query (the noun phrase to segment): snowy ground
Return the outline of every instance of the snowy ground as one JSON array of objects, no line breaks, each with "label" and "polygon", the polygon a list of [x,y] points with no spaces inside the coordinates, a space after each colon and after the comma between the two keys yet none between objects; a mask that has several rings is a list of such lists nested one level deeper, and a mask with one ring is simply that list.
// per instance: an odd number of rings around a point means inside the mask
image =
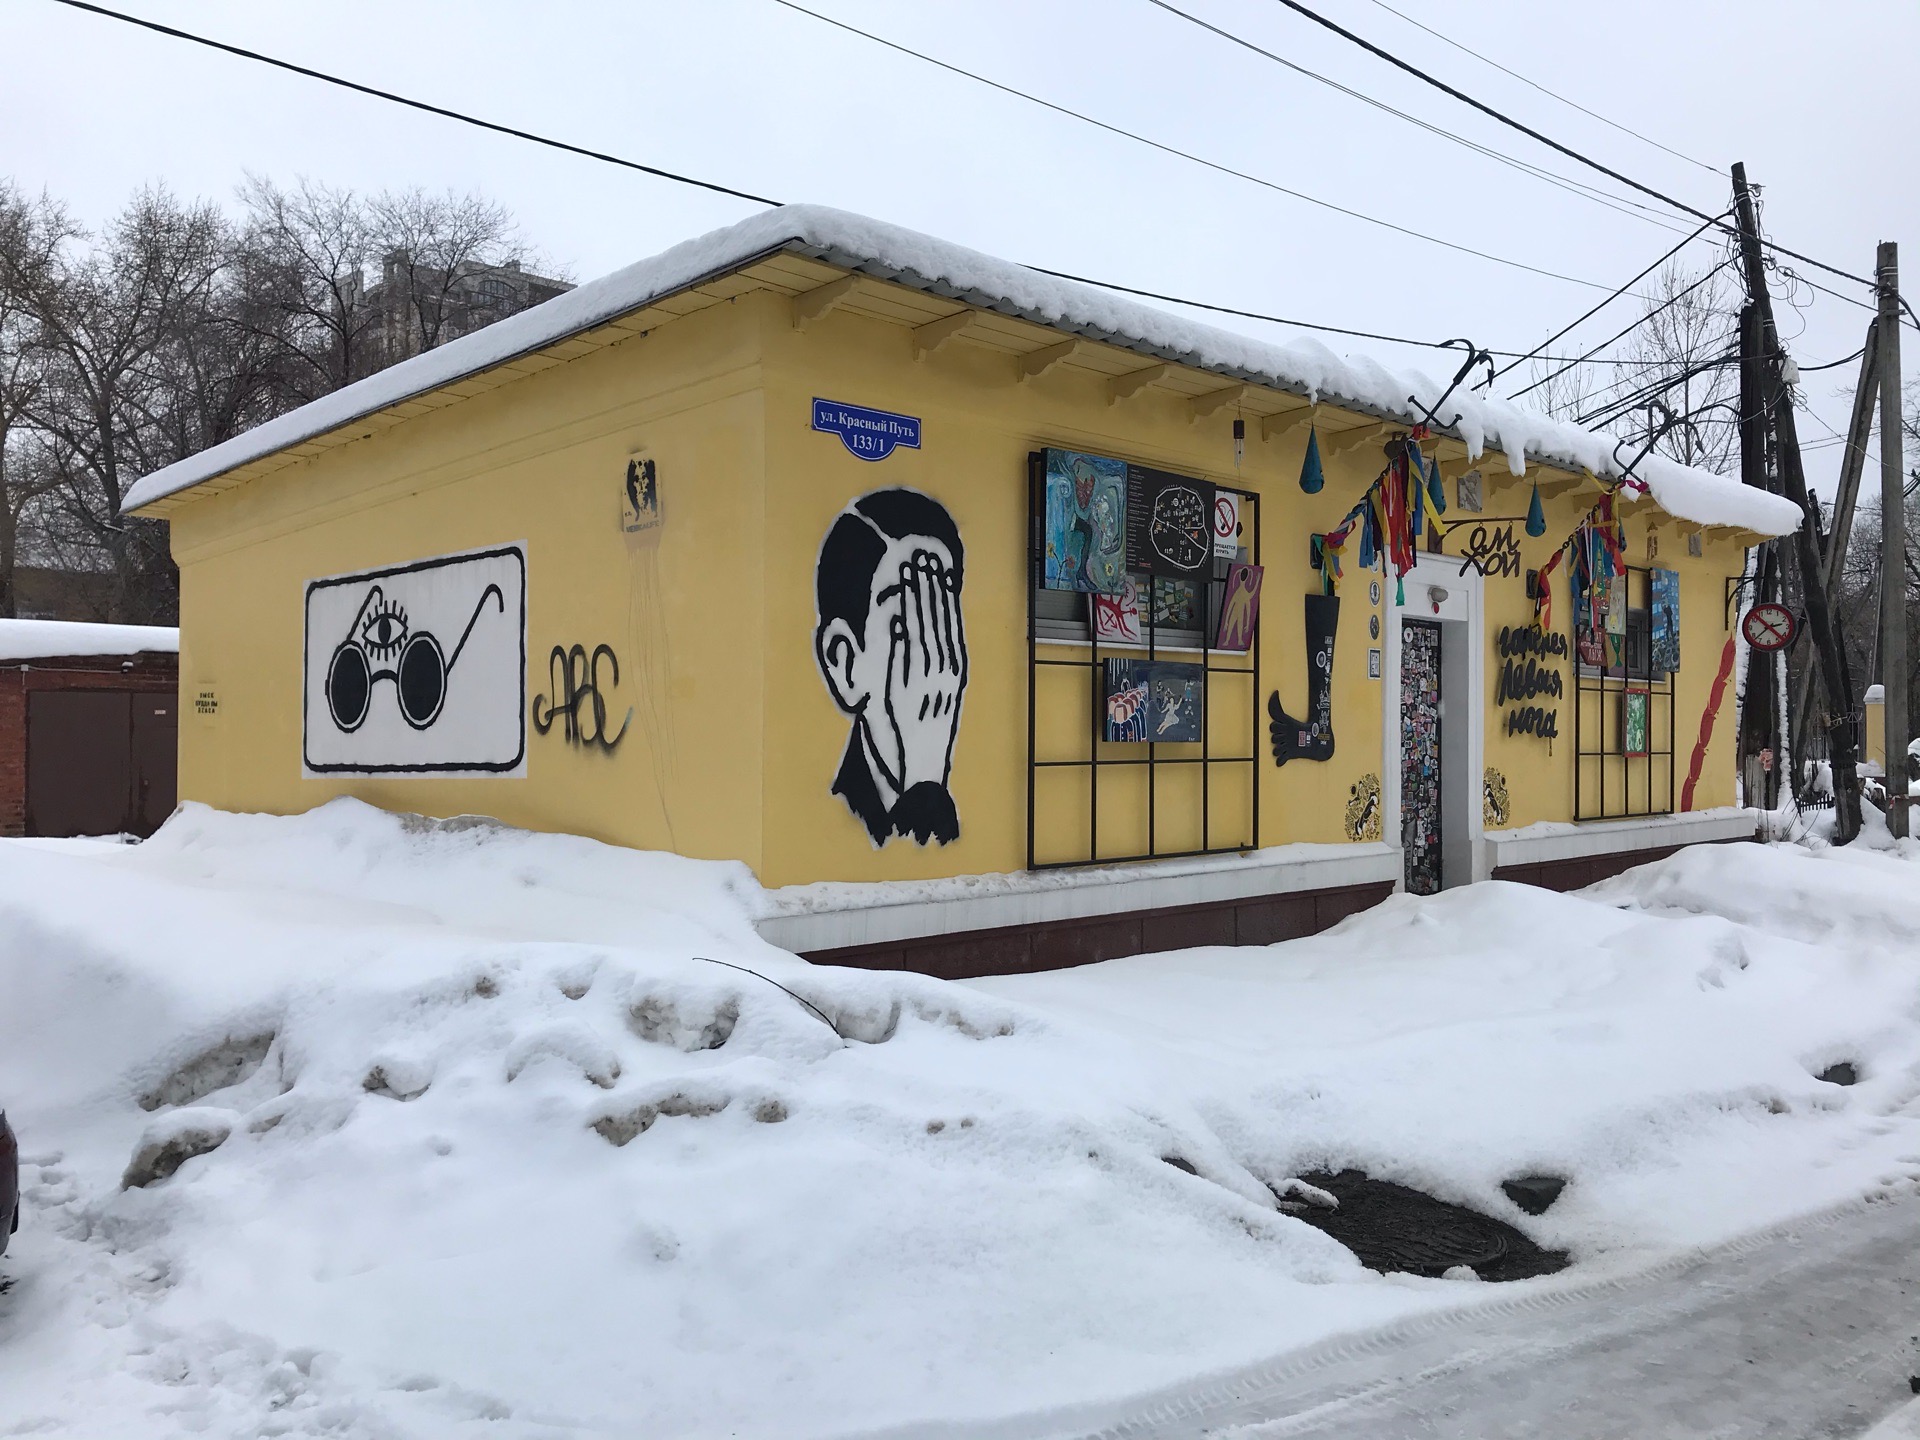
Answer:
[{"label": "snowy ground", "polygon": [[[322,1435],[352,1437],[809,1436],[1125,1404],[1338,1335],[1615,1280],[1783,1219],[1866,1198],[1906,1197],[1920,1181],[1920,848],[1700,847],[1575,897],[1498,884],[1390,903],[1318,938],[1259,950],[1200,950],[973,985],[807,966],[756,939],[749,918],[765,903],[746,870],[496,829],[418,826],[341,801],[297,820],[186,812],[142,846],[0,846],[0,1096],[22,1138],[27,1220],[0,1272],[0,1436]],[[1276,1206],[1269,1187],[1305,1171],[1353,1165],[1477,1206],[1576,1256],[1565,1275],[1505,1286],[1378,1276]],[[1573,1177],[1554,1209],[1528,1220],[1499,1193],[1501,1178],[1543,1168]],[[121,1188],[136,1155],[212,1146],[152,1185]],[[1840,1059],[1861,1069],[1851,1089],[1812,1078]]]}]

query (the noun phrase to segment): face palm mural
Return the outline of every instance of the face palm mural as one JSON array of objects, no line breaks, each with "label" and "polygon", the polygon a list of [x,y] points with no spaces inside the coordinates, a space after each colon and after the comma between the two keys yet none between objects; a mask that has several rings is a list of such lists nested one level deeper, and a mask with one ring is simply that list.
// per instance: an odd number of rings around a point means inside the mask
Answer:
[{"label": "face palm mural", "polygon": [[831,696],[854,723],[832,791],[843,799],[879,846],[897,834],[946,843],[956,838],[960,826],[948,783],[968,669],[961,601],[965,548],[946,508],[924,494],[904,488],[868,493],[839,514],[822,543],[816,569],[816,657]]}]

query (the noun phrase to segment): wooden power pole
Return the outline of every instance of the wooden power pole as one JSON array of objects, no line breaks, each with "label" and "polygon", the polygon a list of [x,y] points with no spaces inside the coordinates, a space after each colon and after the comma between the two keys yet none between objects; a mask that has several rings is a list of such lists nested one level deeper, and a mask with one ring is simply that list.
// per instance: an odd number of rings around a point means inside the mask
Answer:
[{"label": "wooden power pole", "polygon": [[1758,311],[1771,403],[1768,407],[1777,444],[1782,491],[1800,509],[1801,523],[1795,534],[1795,552],[1813,645],[1819,663],[1832,727],[1830,753],[1836,804],[1835,842],[1845,844],[1858,835],[1860,820],[1852,698],[1846,692],[1837,641],[1822,581],[1824,572],[1805,482],[1790,389],[1780,375],[1783,351],[1774,319],[1755,212],[1743,164],[1735,163],[1732,170],[1748,300]]},{"label": "wooden power pole", "polygon": [[[1878,319],[1869,320],[1826,546],[1822,580],[1830,606],[1842,583],[1854,515],[1876,408],[1880,401],[1878,370]],[[1810,710],[1813,666],[1804,666],[1795,679],[1792,693],[1791,730],[1797,754],[1799,738],[1806,733]]]},{"label": "wooden power pole", "polygon": [[1877,325],[1879,393],[1882,532],[1881,601],[1881,646],[1889,826],[1897,837],[1908,833],[1907,752],[1909,741],[1904,490],[1901,395],[1900,326],[1897,245],[1885,241],[1878,246],[1876,274],[1879,308]]}]

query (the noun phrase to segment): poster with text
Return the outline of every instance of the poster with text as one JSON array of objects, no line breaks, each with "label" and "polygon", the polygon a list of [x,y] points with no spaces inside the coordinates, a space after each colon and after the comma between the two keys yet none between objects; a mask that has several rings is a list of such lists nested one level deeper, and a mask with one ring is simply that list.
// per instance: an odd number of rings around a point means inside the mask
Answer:
[{"label": "poster with text", "polygon": [[524,545],[422,559],[409,564],[314,580],[305,589],[303,768],[305,774],[524,775],[526,711],[526,568]]},{"label": "poster with text", "polygon": [[1214,549],[1214,487],[1210,482],[1131,465],[1126,467],[1126,568],[1166,577],[1211,578]]}]

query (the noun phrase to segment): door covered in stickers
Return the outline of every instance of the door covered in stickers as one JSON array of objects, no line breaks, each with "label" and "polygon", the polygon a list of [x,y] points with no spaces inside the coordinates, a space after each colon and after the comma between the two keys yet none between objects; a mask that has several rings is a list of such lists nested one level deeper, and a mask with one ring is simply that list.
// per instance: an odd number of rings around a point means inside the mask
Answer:
[{"label": "door covered in stickers", "polygon": [[1400,806],[1406,889],[1411,894],[1439,893],[1443,882],[1442,851],[1441,677],[1442,633],[1439,623],[1403,619],[1401,651],[1401,773]]}]

